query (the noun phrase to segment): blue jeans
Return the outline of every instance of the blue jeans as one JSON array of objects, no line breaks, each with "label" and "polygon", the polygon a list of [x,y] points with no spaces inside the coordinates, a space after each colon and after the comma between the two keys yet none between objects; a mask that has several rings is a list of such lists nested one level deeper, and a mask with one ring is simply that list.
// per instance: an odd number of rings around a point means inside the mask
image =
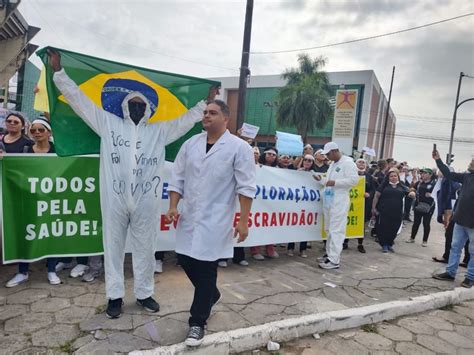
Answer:
[{"label": "blue jeans", "polygon": [[[447,269],[446,267],[446,272],[455,278],[461,257],[462,250],[468,239],[470,242],[470,246],[474,246],[474,228],[469,228],[461,226],[456,223],[454,226],[453,237],[449,259]],[[467,269],[466,278],[474,281],[474,247],[470,247],[470,258]]]},{"label": "blue jeans", "polygon": [[[47,262],[47,266],[48,272],[55,272],[55,267],[57,263],[57,258],[47,258],[46,260]],[[19,268],[19,273],[26,274],[28,273],[29,269],[29,263],[25,263],[21,262],[18,264]]]}]

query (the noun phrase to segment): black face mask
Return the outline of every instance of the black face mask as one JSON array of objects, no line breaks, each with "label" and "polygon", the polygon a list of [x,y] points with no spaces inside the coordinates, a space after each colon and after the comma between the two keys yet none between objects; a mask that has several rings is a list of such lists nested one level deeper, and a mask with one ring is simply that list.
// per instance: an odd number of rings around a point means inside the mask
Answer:
[{"label": "black face mask", "polygon": [[134,102],[128,101],[128,106],[130,117],[135,124],[137,125],[144,116],[146,108],[146,104],[144,103],[138,102]]}]

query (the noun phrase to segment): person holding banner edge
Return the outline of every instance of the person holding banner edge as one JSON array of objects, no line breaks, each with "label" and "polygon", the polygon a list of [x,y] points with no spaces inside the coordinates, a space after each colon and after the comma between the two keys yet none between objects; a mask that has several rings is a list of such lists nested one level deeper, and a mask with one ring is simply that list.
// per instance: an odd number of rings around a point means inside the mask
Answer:
[{"label": "person holding banner edge", "polygon": [[[185,134],[202,118],[202,112],[206,106],[204,100],[199,102],[182,116],[173,120],[148,123],[149,119],[158,106],[157,93],[150,87],[138,81],[120,80],[115,83],[118,87],[108,88],[108,96],[114,95],[115,102],[121,102],[120,107],[99,107],[84,94],[75,82],[70,79],[61,65],[61,59],[58,52],[48,48],[47,53],[50,66],[54,72],[53,81],[77,115],[101,138],[100,155],[100,193],[102,209],[106,294],[108,301],[106,316],[110,318],[119,318],[122,313],[122,299],[125,293],[123,272],[125,243],[128,231],[133,257],[134,291],[138,304],[150,312],[159,312],[159,304],[153,299],[154,289],[154,253],[153,242],[159,227],[159,223],[156,213],[159,209],[160,199],[147,187],[160,183],[164,161],[165,147]],[[218,88],[214,87],[209,90],[207,100],[213,100],[218,93]]]},{"label": "person holding banner edge", "polygon": [[[49,140],[51,136],[51,127],[49,123],[42,119],[35,119],[32,123],[30,129],[30,133],[33,137],[35,141],[33,145],[25,145],[21,153],[55,153],[54,145]],[[6,287],[9,288],[17,286],[29,280],[29,263],[21,262],[18,265],[18,273],[6,283]],[[57,262],[57,258],[48,258],[46,259],[48,274],[47,272],[48,282],[52,285],[59,285],[61,282],[60,278],[57,276],[55,268]]]},{"label": "person holding banner edge", "polygon": [[349,192],[351,188],[358,184],[359,178],[357,167],[353,160],[340,152],[338,145],[334,142],[330,142],[324,145],[322,154],[326,155],[328,159],[332,161],[327,173],[327,178],[320,175],[314,175],[315,180],[324,187],[323,200],[324,227],[327,234],[326,252],[326,256],[320,260],[319,267],[325,269],[337,269],[340,265],[340,257],[346,235],[347,217],[350,205],[350,197]]}]

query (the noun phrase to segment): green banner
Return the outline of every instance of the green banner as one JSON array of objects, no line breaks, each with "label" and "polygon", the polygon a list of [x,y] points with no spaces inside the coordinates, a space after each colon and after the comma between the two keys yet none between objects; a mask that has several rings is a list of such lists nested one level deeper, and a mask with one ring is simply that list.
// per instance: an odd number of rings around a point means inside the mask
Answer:
[{"label": "green banner", "polygon": [[78,256],[95,255],[103,253],[101,214],[99,192],[99,159],[95,157],[65,157],[29,155],[24,154],[17,156],[5,156],[1,162],[2,189],[3,243],[3,262],[34,261],[50,256]]}]

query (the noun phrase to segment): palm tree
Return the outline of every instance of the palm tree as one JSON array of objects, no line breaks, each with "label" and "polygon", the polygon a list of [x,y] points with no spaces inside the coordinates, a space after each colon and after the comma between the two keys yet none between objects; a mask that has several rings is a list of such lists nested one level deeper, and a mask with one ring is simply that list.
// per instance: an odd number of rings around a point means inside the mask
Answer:
[{"label": "palm tree", "polygon": [[309,132],[318,128],[324,128],[332,114],[333,109],[329,101],[331,94],[331,89],[326,72],[322,71],[322,67],[326,64],[326,60],[322,55],[312,60],[308,54],[299,54],[298,57],[299,68],[294,68],[286,69],[282,76],[282,78],[287,80],[287,84],[279,90],[278,97],[279,104],[277,114],[277,123],[282,126],[289,127],[296,127],[298,134],[302,136],[305,143]]}]

